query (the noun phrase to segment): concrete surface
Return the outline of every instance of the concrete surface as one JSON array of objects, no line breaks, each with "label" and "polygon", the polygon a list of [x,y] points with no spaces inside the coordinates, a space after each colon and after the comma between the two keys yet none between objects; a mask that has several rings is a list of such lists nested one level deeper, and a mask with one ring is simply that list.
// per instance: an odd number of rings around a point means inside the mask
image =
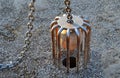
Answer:
[{"label": "concrete surface", "polygon": [[[91,48],[91,62],[87,70],[80,70],[80,72],[76,74],[74,69],[73,68],[70,74],[66,74],[66,72],[64,68],[59,70],[52,64],[51,54],[52,56],[50,37],[49,26],[54,17],[58,15],[62,15],[64,6],[63,0],[36,0],[36,11],[35,15],[36,19],[34,23],[34,28],[33,33],[32,42],[30,50],[26,53],[26,57],[23,61],[22,63],[10,70],[8,70],[0,71],[0,78],[120,78],[120,0],[71,0],[72,13],[76,15],[81,15],[89,17],[92,27]],[[27,29],[26,25],[28,21],[27,16],[28,12],[28,8],[27,6],[30,0],[0,0],[0,63],[6,63],[10,61],[11,60],[15,60],[17,55],[22,48],[24,44],[24,34],[27,30]]]}]

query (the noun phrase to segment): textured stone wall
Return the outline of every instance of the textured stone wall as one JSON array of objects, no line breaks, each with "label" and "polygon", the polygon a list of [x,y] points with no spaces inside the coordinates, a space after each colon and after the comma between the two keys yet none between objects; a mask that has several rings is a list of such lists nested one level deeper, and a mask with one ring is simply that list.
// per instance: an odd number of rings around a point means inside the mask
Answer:
[{"label": "textured stone wall", "polygon": [[[81,70],[79,74],[74,73],[74,71],[68,75],[64,69],[59,70],[52,64],[51,53],[52,55],[51,49],[50,34],[49,29],[49,25],[54,18],[55,16],[62,15],[63,13],[64,4],[63,0],[36,0],[35,6],[36,8],[34,27],[33,34],[32,42],[30,50],[26,53],[26,57],[21,64],[20,64],[16,67],[10,70],[0,71],[0,78],[68,78],[66,77],[73,78],[120,78],[120,0],[71,0],[71,3],[72,13],[76,15],[81,15],[89,17],[92,27],[91,48],[91,62],[88,70],[86,70],[88,72],[83,72],[84,70]],[[0,63],[5,63],[9,61],[10,60],[15,60],[17,55],[22,48],[24,44],[24,35],[27,30],[26,24],[28,23],[27,15],[29,11],[27,6],[30,1],[31,0],[0,0]]]}]

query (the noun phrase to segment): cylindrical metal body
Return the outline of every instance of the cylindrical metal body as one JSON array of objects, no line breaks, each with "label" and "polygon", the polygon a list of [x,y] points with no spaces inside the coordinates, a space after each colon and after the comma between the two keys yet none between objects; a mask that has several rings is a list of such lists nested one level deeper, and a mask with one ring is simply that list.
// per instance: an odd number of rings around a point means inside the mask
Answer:
[{"label": "cylindrical metal body", "polygon": [[[85,19],[78,16],[72,15],[73,17],[73,23],[69,23],[65,21],[67,21],[67,15],[64,15],[60,17],[56,17],[54,21],[51,24],[51,30],[52,42],[52,46],[53,56],[54,62],[56,65],[57,63],[60,68],[61,64],[61,63],[63,59],[62,56],[64,55],[66,58],[66,63],[67,71],[68,73],[71,66],[72,62],[70,58],[73,57],[74,57],[76,58],[75,63],[77,64],[75,64],[77,68],[77,72],[79,70],[80,66],[80,58],[81,60],[80,53],[83,52],[84,54],[84,64],[85,68],[89,59],[90,42],[91,27],[90,26],[87,20],[85,20]],[[77,51],[76,52],[76,53],[73,52]]]}]

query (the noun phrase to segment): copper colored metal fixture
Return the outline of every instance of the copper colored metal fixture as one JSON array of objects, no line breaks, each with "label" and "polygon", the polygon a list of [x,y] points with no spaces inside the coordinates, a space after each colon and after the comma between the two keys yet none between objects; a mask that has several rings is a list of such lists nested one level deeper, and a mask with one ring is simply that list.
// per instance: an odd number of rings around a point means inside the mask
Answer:
[{"label": "copper colored metal fixture", "polygon": [[[79,70],[81,61],[80,63],[81,58],[80,53],[83,52],[84,59],[83,57],[84,63],[83,62],[84,67],[87,67],[87,64],[90,58],[89,59],[90,44],[91,28],[88,20],[87,20],[83,17],[72,15],[71,14],[70,4],[70,0],[65,0],[66,10],[65,8],[66,14],[62,15],[64,16],[59,16],[55,17],[54,21],[52,22],[50,26],[51,28],[52,47],[52,52],[53,56],[54,64],[57,64],[59,68],[60,67],[63,61],[63,65],[67,68],[67,72],[69,72],[70,68],[76,67],[77,71]],[[66,57],[63,57],[64,56]]]}]

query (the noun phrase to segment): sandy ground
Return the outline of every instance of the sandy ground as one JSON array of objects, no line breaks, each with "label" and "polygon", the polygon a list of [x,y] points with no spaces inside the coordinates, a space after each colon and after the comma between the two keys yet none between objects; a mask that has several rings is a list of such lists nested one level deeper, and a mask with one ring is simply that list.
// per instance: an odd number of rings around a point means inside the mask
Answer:
[{"label": "sandy ground", "polygon": [[[8,70],[0,71],[0,78],[120,78],[120,0],[71,0],[72,13],[76,15],[82,15],[88,17],[91,23],[92,27],[91,48],[91,61],[88,65],[88,69],[85,70],[81,69],[79,73],[75,73],[75,69],[73,68],[69,74],[66,73],[66,69],[64,68],[60,69],[56,68],[57,67],[52,64],[52,57],[50,35],[49,26],[54,17],[63,14],[63,8],[65,7],[63,3],[63,0],[37,0],[36,5],[36,11],[35,15],[36,19],[34,23],[34,27],[32,40],[31,47],[26,53],[26,57],[24,59],[22,63],[12,69]],[[0,63],[6,63],[10,61],[11,60],[15,60],[17,55],[22,48],[24,44],[24,34],[27,30],[26,24],[28,21],[27,19],[28,9],[27,5],[30,0],[0,0]]]}]

